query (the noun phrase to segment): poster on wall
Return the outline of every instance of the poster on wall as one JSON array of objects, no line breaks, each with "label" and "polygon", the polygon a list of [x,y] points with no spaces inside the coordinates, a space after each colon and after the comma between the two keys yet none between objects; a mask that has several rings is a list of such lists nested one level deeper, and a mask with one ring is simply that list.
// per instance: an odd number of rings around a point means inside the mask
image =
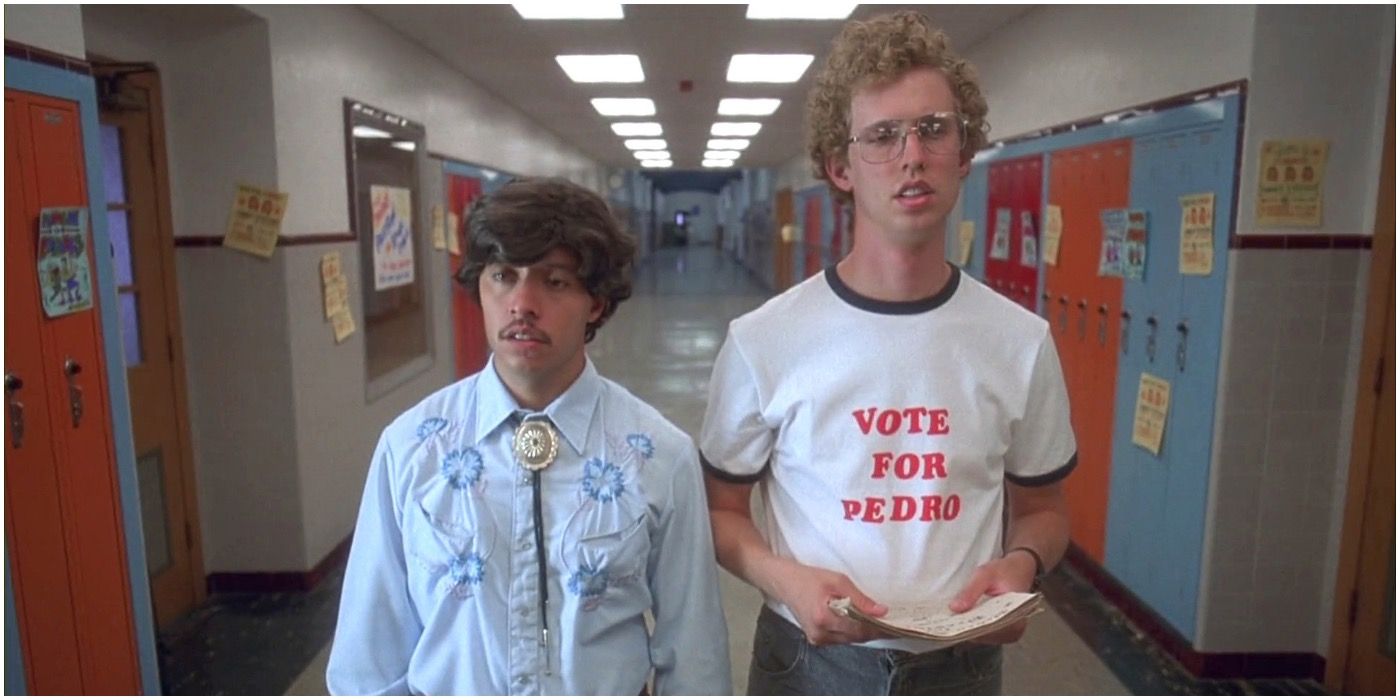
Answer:
[{"label": "poster on wall", "polygon": [[411,191],[405,188],[376,185],[370,185],[375,287],[376,291],[412,284],[414,278],[414,258],[412,232]]},{"label": "poster on wall", "polygon": [[1123,275],[1126,279],[1143,280],[1147,247],[1148,223],[1146,210],[1133,209],[1127,211],[1127,226],[1125,233],[1122,253],[1123,269]]},{"label": "poster on wall", "polygon": [[1102,243],[1098,274],[1102,277],[1123,277],[1123,264],[1122,257],[1127,228],[1127,211],[1122,209],[1106,209],[1101,211]]},{"label": "poster on wall", "polygon": [[445,213],[442,205],[434,205],[432,209],[431,236],[434,249],[439,250],[445,250],[447,246]]},{"label": "poster on wall", "polygon": [[1154,455],[1159,455],[1163,438],[1170,402],[1171,383],[1147,373],[1141,373],[1133,425],[1133,443],[1146,449]]},{"label": "poster on wall", "polygon": [[53,318],[92,308],[92,285],[87,253],[87,211],[80,207],[43,208],[39,215],[39,244],[38,271],[42,303],[46,316]]},{"label": "poster on wall", "polygon": [[991,250],[989,254],[990,258],[998,260],[1010,260],[1009,242],[1011,223],[1011,210],[1007,208],[998,208],[995,213],[995,224]]},{"label": "poster on wall", "polygon": [[1033,213],[1029,211],[1022,211],[1020,217],[1021,241],[1020,262],[1022,266],[1033,268],[1038,267],[1038,238],[1034,223]]},{"label": "poster on wall", "polygon": [[972,246],[975,238],[975,221],[960,221],[958,229],[958,259],[957,264],[961,267],[965,267],[970,263]]},{"label": "poster on wall", "polygon": [[236,186],[235,200],[229,219],[223,246],[265,258],[270,258],[276,246],[288,199],[288,194],[243,184]]},{"label": "poster on wall", "polygon": [[1046,205],[1044,230],[1043,255],[1046,266],[1058,266],[1058,255],[1063,227],[1062,209],[1056,205]]},{"label": "poster on wall", "polygon": [[1213,247],[1214,193],[1200,193],[1179,197],[1182,213],[1180,241],[1179,270],[1182,275],[1209,276],[1213,270]]},{"label": "poster on wall", "polygon": [[1262,227],[1281,226],[1316,227],[1322,224],[1323,196],[1321,190],[1329,147],[1329,141],[1312,139],[1308,140],[1271,140],[1262,142],[1259,163],[1259,183],[1256,205],[1257,224]]}]

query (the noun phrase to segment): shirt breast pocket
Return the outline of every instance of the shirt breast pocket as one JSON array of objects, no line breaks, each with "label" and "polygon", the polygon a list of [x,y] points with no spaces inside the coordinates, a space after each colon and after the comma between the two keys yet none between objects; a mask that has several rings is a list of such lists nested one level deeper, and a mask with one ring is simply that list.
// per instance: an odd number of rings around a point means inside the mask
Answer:
[{"label": "shirt breast pocket", "polygon": [[476,526],[450,507],[446,513],[434,512],[424,503],[413,503],[406,515],[404,526],[404,540],[410,590],[417,596],[425,595],[434,602],[451,598],[464,599],[471,597],[484,581],[486,574],[486,558],[489,553],[482,550]]},{"label": "shirt breast pocket", "polygon": [[578,597],[584,609],[589,610],[620,597],[633,601],[645,598],[634,593],[646,590],[646,572],[650,547],[650,535],[647,525],[648,519],[645,513],[638,516],[623,518],[616,528],[608,527],[605,531],[586,534],[577,541],[577,561],[570,571],[567,586],[570,593]]}]

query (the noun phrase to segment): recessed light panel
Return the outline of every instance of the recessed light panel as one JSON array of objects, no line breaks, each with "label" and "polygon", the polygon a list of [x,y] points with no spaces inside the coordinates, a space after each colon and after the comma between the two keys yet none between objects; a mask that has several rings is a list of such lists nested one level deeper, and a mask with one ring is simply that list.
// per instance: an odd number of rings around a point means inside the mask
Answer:
[{"label": "recessed light panel", "polygon": [[620,19],[624,17],[622,4],[584,1],[570,1],[568,2],[520,2],[511,4],[523,19]]},{"label": "recessed light panel", "polygon": [[725,115],[764,116],[773,114],[779,107],[781,100],[773,98],[722,98],[718,107],[718,114]]},{"label": "recessed light panel", "polygon": [[790,83],[798,81],[815,57],[809,54],[736,54],[731,59],[727,73],[728,82],[753,83]]},{"label": "recessed light panel", "polygon": [[751,137],[757,134],[762,125],[758,122],[717,122],[712,125],[711,136],[722,137]]},{"label": "recessed light panel", "polygon": [[719,160],[733,160],[741,157],[741,152],[734,150],[709,150],[704,153],[704,159]]},{"label": "recessed light panel", "polygon": [[640,165],[645,168],[667,168],[672,167],[673,164],[671,160],[667,159],[656,159],[654,160],[650,159],[641,161]]},{"label": "recessed light panel", "polygon": [[653,151],[633,151],[633,156],[640,160],[667,160],[671,158],[669,152],[665,150],[657,150]]},{"label": "recessed light panel", "polygon": [[764,20],[794,19],[807,20],[834,20],[847,18],[858,3],[766,1],[748,4],[746,18]]},{"label": "recessed light panel", "polygon": [[729,168],[734,166],[734,160],[714,159],[706,159],[702,161],[702,166],[708,168]]},{"label": "recessed light panel", "polygon": [[742,150],[748,147],[750,141],[747,139],[711,139],[707,141],[706,149],[730,150]]},{"label": "recessed light panel", "polygon": [[655,105],[651,99],[643,98],[595,98],[590,101],[595,109],[604,116],[651,116],[655,114]]},{"label": "recessed light panel", "polygon": [[667,148],[667,142],[663,139],[628,139],[624,141],[624,146],[630,150],[663,150]]},{"label": "recessed light panel", "polygon": [[662,127],[659,123],[653,122],[618,122],[610,125],[616,135],[626,137],[645,137],[658,136],[662,135]]},{"label": "recessed light panel", "polygon": [[614,54],[610,55],[557,55],[555,59],[571,80],[577,83],[639,83],[645,80],[641,64],[638,56],[629,54]]}]

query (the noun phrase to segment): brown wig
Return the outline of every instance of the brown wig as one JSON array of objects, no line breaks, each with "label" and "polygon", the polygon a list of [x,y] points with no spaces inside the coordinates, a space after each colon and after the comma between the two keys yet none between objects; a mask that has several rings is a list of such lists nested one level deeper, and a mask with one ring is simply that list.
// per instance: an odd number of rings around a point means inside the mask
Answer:
[{"label": "brown wig", "polygon": [[518,178],[475,201],[468,212],[466,261],[454,277],[480,303],[479,279],[484,269],[491,264],[526,266],[536,263],[556,248],[568,249],[579,261],[578,275],[590,295],[605,302],[602,314],[586,328],[585,341],[591,341],[599,328],[632,293],[631,275],[636,249],[634,239],[624,232],[603,199],[589,190],[560,178]]}]

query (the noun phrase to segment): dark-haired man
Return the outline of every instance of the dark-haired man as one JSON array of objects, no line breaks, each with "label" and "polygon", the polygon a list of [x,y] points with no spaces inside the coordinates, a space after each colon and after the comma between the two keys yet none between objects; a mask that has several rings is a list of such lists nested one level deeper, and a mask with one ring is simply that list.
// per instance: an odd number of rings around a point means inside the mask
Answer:
[{"label": "dark-haired man", "polygon": [[598,196],[564,180],[516,180],[475,203],[469,215],[468,260],[456,277],[481,303],[492,356],[485,369],[429,396],[386,427],[373,457],[347,568],[336,635],[327,672],[327,687],[336,694],[562,695],[628,695],[643,690],[652,672],[658,694],[729,694],[728,648],[700,470],[693,441],[649,406],[595,371],[584,346],[631,291],[630,276],[635,247]]}]

